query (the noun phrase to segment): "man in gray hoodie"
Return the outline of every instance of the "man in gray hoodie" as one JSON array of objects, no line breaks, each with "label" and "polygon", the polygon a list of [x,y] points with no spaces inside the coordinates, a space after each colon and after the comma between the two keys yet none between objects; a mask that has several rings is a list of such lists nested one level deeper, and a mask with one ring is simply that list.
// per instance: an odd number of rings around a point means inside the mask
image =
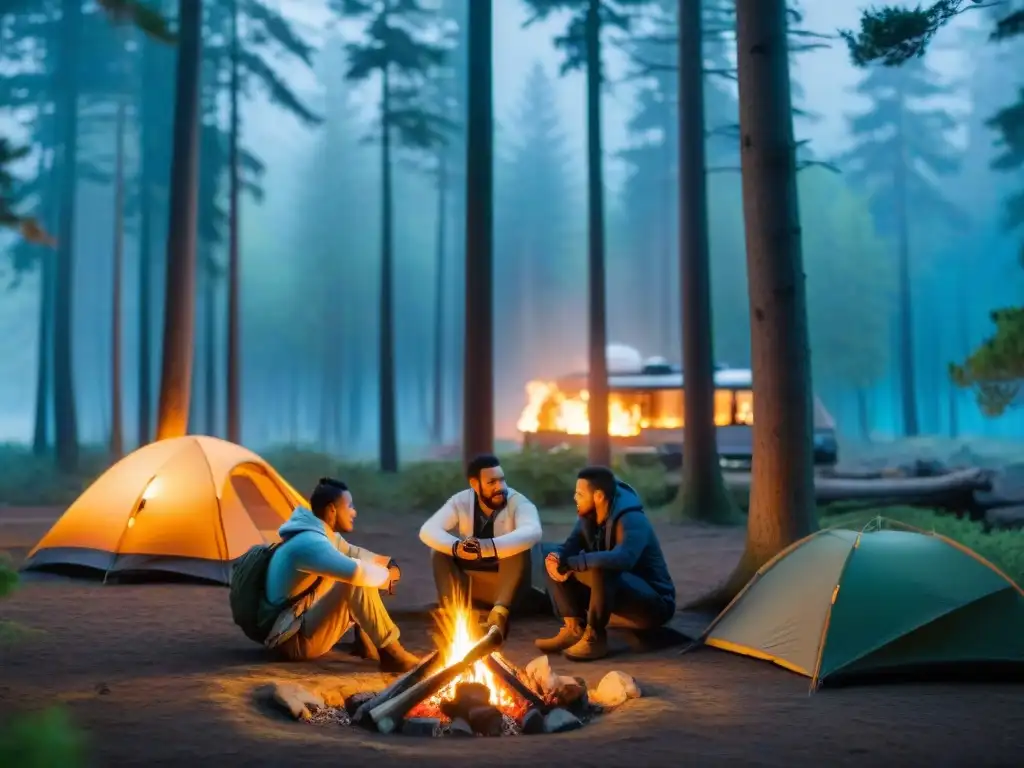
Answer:
[{"label": "man in gray hoodie", "polygon": [[298,507],[278,531],[283,542],[271,557],[266,574],[266,610],[271,611],[277,606],[285,606],[291,598],[309,591],[291,607],[282,609],[264,644],[292,660],[315,659],[329,652],[354,623],[357,628],[357,639],[362,641],[364,655],[379,658],[382,670],[395,672],[408,671],[420,661],[401,646],[398,629],[385,608],[379,590],[389,589],[400,579],[400,571],[392,559],[349,544],[341,535],[353,531],[357,514],[350,489],[340,481],[322,478],[310,497],[310,509]]},{"label": "man in gray hoodie", "polygon": [[656,534],[634,489],[619,480],[606,467],[587,467],[579,472],[575,492],[578,515],[577,523],[565,542],[545,559],[549,594],[565,624],[555,637],[536,640],[536,646],[545,653],[563,652],[567,658],[580,661],[601,659],[608,654],[606,629],[613,613],[625,625],[635,629],[650,629],[667,623],[675,613],[675,589]]}]

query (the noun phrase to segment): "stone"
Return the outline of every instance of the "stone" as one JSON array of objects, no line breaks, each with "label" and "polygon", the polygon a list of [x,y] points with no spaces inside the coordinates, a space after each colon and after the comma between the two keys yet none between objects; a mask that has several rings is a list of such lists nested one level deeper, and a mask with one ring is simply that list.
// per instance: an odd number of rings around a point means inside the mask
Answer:
[{"label": "stone", "polygon": [[606,709],[617,707],[629,699],[641,697],[640,688],[632,677],[620,671],[612,671],[604,676],[595,690],[591,690],[589,698],[592,703]]},{"label": "stone", "polygon": [[558,677],[551,669],[549,658],[545,655],[536,658],[529,662],[523,671],[528,683],[542,696],[549,696],[557,690],[559,683]]},{"label": "stone", "polygon": [[323,699],[314,692],[296,683],[284,682],[274,684],[272,695],[273,702],[285,711],[289,713],[293,719],[308,721],[311,716],[310,709],[319,709],[325,706]]},{"label": "stone", "polygon": [[472,728],[466,720],[462,718],[456,718],[451,721],[449,728],[449,735],[456,737],[472,737],[474,733]]},{"label": "stone", "polygon": [[502,713],[495,707],[488,704],[475,707],[469,711],[466,720],[475,733],[485,736],[501,736],[504,724]]},{"label": "stone", "polygon": [[437,718],[418,717],[414,718],[406,718],[401,725],[401,734],[406,736],[429,737],[433,737],[440,729],[440,720]]},{"label": "stone", "polygon": [[586,683],[581,677],[557,676],[558,686],[554,693],[554,702],[559,706],[567,709],[577,715],[585,713],[588,705],[588,693]]},{"label": "stone", "polygon": [[551,734],[571,731],[581,728],[583,724],[578,718],[566,709],[558,708],[554,708],[544,717],[544,732]]},{"label": "stone", "polygon": [[533,735],[543,733],[545,729],[545,719],[543,713],[539,710],[535,708],[531,708],[524,713],[519,726],[524,735]]}]

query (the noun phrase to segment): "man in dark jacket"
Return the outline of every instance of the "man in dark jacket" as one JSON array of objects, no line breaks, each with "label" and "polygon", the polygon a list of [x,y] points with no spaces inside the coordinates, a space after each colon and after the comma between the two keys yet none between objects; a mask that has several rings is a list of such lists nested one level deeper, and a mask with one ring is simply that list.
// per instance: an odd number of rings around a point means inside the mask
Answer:
[{"label": "man in dark jacket", "polygon": [[606,629],[613,613],[627,626],[637,629],[653,628],[667,623],[675,613],[675,588],[654,529],[644,512],[641,500],[632,487],[616,479],[609,468],[587,467],[579,472],[575,490],[578,518],[576,525],[564,543],[545,560],[550,596],[565,624],[555,637],[536,640],[536,646],[545,653],[563,652],[566,657],[579,661],[600,659],[608,654]]}]

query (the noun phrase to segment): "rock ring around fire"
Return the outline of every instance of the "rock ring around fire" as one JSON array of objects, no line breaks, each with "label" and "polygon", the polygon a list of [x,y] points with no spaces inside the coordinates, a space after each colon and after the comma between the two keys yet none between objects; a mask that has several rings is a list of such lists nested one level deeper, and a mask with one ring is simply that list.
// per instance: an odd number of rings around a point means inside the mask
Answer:
[{"label": "rock ring around fire", "polygon": [[[559,675],[552,670],[547,656],[540,656],[521,669],[501,657],[487,665],[500,672],[488,685],[470,675],[464,675],[441,690],[400,708],[394,727],[385,732],[424,737],[454,737],[527,735],[568,732],[581,728],[596,715],[604,714],[641,695],[640,688],[632,677],[618,670],[607,673],[595,687],[589,687],[583,678]],[[430,679],[444,672],[425,660],[422,668],[409,673],[382,690],[352,692],[349,686],[313,688],[293,681],[275,683],[270,689],[270,698],[275,707],[293,719],[319,726],[361,727],[370,730],[379,730],[369,712],[385,703],[393,710],[395,699],[416,697],[415,688],[430,690]]]}]

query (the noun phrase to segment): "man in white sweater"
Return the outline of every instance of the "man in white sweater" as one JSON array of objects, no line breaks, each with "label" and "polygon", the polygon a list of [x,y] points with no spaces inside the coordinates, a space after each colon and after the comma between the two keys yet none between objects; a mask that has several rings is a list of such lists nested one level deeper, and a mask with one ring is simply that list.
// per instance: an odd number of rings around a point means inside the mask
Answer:
[{"label": "man in white sweater", "polygon": [[499,460],[494,455],[480,455],[468,463],[467,474],[470,488],[455,494],[421,526],[419,539],[431,549],[432,567],[440,605],[458,600],[482,603],[492,608],[485,625],[498,627],[505,635],[511,610],[530,588],[531,550],[541,541],[542,529],[537,508],[526,497],[507,486]]}]

